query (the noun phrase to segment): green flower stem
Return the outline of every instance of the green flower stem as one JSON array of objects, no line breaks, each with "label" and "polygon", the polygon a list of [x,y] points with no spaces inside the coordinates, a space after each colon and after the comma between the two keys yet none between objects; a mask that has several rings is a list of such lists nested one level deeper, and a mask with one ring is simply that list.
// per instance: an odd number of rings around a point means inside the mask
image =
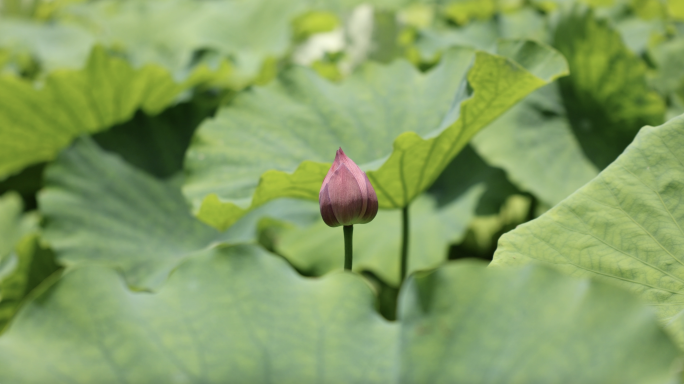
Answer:
[{"label": "green flower stem", "polygon": [[345,251],[345,255],[344,270],[352,270],[353,246],[353,240],[352,242],[353,234],[353,225],[343,226],[344,234]]},{"label": "green flower stem", "polygon": [[407,273],[408,256],[409,236],[409,224],[408,205],[402,209],[402,233],[401,256],[401,266],[400,285],[406,277]]}]

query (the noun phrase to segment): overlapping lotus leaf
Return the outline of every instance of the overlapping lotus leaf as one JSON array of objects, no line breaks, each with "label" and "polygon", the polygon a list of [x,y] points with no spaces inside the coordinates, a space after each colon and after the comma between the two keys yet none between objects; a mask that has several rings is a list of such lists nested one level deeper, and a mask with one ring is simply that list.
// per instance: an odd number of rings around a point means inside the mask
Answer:
[{"label": "overlapping lotus leaf", "polygon": [[[205,253],[220,243],[250,243],[256,240],[259,220],[266,217],[300,223],[310,222],[311,211],[299,201],[275,201],[249,213],[227,231],[220,233],[192,216],[176,180],[172,179],[162,181],[127,163],[119,156],[102,150],[91,138],[81,138],[65,151],[45,171],[46,186],[39,196],[40,209],[46,220],[43,238],[55,252],[60,263],[72,267],[83,263],[105,265],[121,272],[130,286],[144,290],[156,290],[166,279],[170,271],[186,259]],[[317,209],[312,213],[318,215]]]},{"label": "overlapping lotus leaf", "polygon": [[200,127],[186,157],[187,177],[184,190],[201,220],[219,229],[227,228],[248,210],[278,197],[293,197],[315,200],[334,153],[340,145],[350,157],[366,171],[376,191],[381,208],[401,208],[432,184],[446,166],[477,132],[529,93],[567,72],[564,59],[551,48],[528,41],[506,41],[499,45],[499,56],[463,48],[450,51],[436,68],[426,74],[421,73],[403,61],[397,61],[386,67],[370,63],[339,85],[331,84],[309,70],[297,68],[285,73],[276,83],[243,94]]},{"label": "overlapping lotus leaf", "polygon": [[149,65],[136,69],[122,59],[110,55],[99,46],[92,51],[85,68],[78,70],[56,71],[47,77],[40,88],[30,82],[10,75],[0,76],[0,180],[32,164],[51,160],[79,135],[95,133],[127,120],[139,109],[151,114],[158,113],[174,101],[181,92],[214,75],[207,67],[200,67],[184,82],[178,84],[166,70],[159,66]]},{"label": "overlapping lotus leaf", "polygon": [[669,324],[668,329],[677,335],[680,345],[684,345],[684,324],[680,319],[684,310],[684,262],[681,255],[684,244],[684,208],[682,201],[684,182],[684,115],[658,127],[644,127],[635,140],[617,160],[590,182],[544,215],[503,236],[500,240],[493,264],[516,265],[537,261],[557,265],[562,271],[577,276],[594,276],[608,279],[634,291],[657,308],[662,320]]},{"label": "overlapping lotus leaf", "polygon": [[[159,293],[130,292],[113,270],[94,265],[75,268],[24,307],[0,340],[0,380],[8,382],[97,383],[144,382],[188,383],[259,382],[275,381],[285,383],[324,381],[335,383],[496,382],[524,383],[557,381],[666,383],[673,379],[677,349],[657,325],[653,314],[634,297],[610,285],[565,277],[545,268],[529,267],[521,271],[486,268],[483,262],[459,262],[411,278],[401,295],[399,322],[389,323],[375,313],[373,291],[357,274],[337,273],[318,280],[299,277],[285,262],[253,246],[221,248],[180,265]],[[515,354],[515,360],[496,357]]]}]

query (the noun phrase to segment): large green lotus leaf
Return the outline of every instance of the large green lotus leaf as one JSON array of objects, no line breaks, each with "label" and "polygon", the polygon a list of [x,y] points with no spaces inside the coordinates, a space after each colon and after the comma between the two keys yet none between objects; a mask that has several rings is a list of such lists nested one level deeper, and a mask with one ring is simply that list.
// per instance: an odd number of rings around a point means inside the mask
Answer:
[{"label": "large green lotus leaf", "polygon": [[627,293],[606,284],[571,279],[541,267],[528,267],[522,271],[485,268],[485,263],[461,262],[411,278],[400,300],[400,322],[388,323],[375,312],[373,292],[361,278],[350,273],[336,273],[319,280],[299,277],[284,261],[250,245],[217,249],[215,253],[189,260],[177,268],[159,293],[130,292],[113,270],[95,266],[75,268],[22,309],[0,341],[0,381],[15,383],[193,383],[256,382],[303,383],[322,381],[335,383],[498,382],[522,383],[591,382],[669,383],[678,351],[657,324],[651,311]]},{"label": "large green lotus leaf", "polygon": [[[341,145],[358,164],[369,163],[392,152],[392,139],[408,129],[422,129],[425,135],[435,129],[448,111],[457,88],[474,55],[474,51],[464,49],[452,52],[431,74],[423,75],[401,60],[388,67],[369,63],[341,85],[332,84],[305,68],[296,68],[283,74],[278,82],[241,95],[229,106],[219,110],[215,118],[204,123],[199,129],[187,155],[185,165],[189,173],[184,190],[197,209],[208,194],[199,214],[201,219],[220,228],[227,227],[251,205],[255,206],[279,195],[288,195],[312,199],[317,196],[319,185],[329,166],[330,156]],[[296,170],[292,176],[284,172]]]},{"label": "large green lotus leaf", "polygon": [[168,72],[160,67],[151,65],[135,69],[122,59],[108,55],[103,49],[98,47],[93,50],[85,68],[77,71],[69,70],[53,72],[45,81],[42,87],[36,88],[33,84],[12,76],[0,76],[0,179],[20,170],[28,165],[52,159],[78,135],[98,132],[129,119],[138,108],[149,114],[156,114],[172,102],[181,92],[211,76],[211,72],[205,67],[198,68],[184,83],[176,83]]},{"label": "large green lotus leaf", "polygon": [[[436,200],[429,195],[421,195],[409,206],[410,232],[408,272],[436,267],[447,259],[449,245],[461,239],[474,215],[477,203],[485,188],[483,183],[472,187],[461,196],[446,206],[438,208]],[[402,218],[400,210],[381,210],[371,223],[355,226],[353,242],[354,253],[353,268],[359,271],[370,271],[391,286],[396,287],[400,284],[400,239]],[[344,244],[342,231],[338,228],[329,228],[320,218],[315,225],[307,228],[293,228],[282,232],[275,242],[275,249],[299,269],[313,275],[322,275],[335,270],[342,270],[344,257]],[[315,207],[319,204],[311,202]]]},{"label": "large green lotus leaf", "polygon": [[180,192],[171,182],[162,182],[125,163],[120,157],[105,153],[91,139],[81,139],[59,156],[45,171],[45,188],[39,193],[39,207],[47,221],[43,236],[55,251],[61,263],[68,266],[84,262],[104,264],[123,271],[129,283],[136,288],[154,287],[165,279],[169,271],[175,267],[180,260],[202,251],[218,238],[218,232],[192,217]]},{"label": "large green lotus leaf", "polygon": [[185,165],[189,175],[183,190],[202,220],[218,228],[226,228],[249,209],[278,197],[294,197],[315,200],[335,150],[340,146],[366,171],[375,188],[381,208],[398,208],[404,206],[430,186],[440,173],[477,132],[530,92],[566,73],[564,58],[550,48],[527,41],[506,41],[499,46],[499,56],[464,48],[456,49],[446,54],[439,65],[427,74],[421,74],[406,62],[397,61],[388,66],[368,64],[340,85],[332,84],[303,68],[296,68],[284,74],[278,82],[242,95],[200,127],[188,152]]},{"label": "large green lotus leaf", "polygon": [[[632,112],[638,117],[644,114],[630,104],[621,106],[620,111],[608,112],[596,108],[597,102],[586,102],[586,98],[575,99],[566,92],[561,101],[555,84],[537,91],[503,115],[473,139],[473,146],[489,163],[505,170],[512,181],[523,190],[531,192],[548,205],[555,205],[597,175],[597,165],[605,166],[604,162],[612,160],[626,145],[643,122],[623,120]],[[608,26],[596,22],[588,12],[581,17],[576,14],[566,17],[559,29],[556,43],[567,56],[571,65],[571,75],[561,80],[561,89],[586,87],[584,92],[591,93],[609,103],[621,100],[641,105],[640,95],[626,93],[621,86],[630,87],[630,92],[641,90],[648,94],[645,85],[645,68],[638,58],[630,54],[617,35]],[[607,78],[616,83],[617,87],[597,87],[605,80],[596,80],[596,84],[590,83],[596,67],[601,69]],[[583,23],[587,35],[574,37],[574,48],[570,49],[568,39],[569,28]],[[601,48],[612,43],[619,44],[611,50]],[[624,80],[627,76],[638,76],[638,81]],[[648,120],[655,124],[662,118]],[[622,72],[611,69],[615,64]],[[604,103],[605,108],[618,108]],[[656,101],[662,103],[658,97],[651,93]],[[595,62],[588,59],[593,54]],[[612,123],[608,124],[605,119],[611,119]],[[615,60],[606,63],[600,60]],[[584,147],[584,154],[578,140]],[[632,95],[630,100],[624,95]]]},{"label": "large green lotus leaf", "polygon": [[449,264],[432,272],[417,273],[402,291],[399,307],[400,329],[400,383],[622,383],[669,383],[676,374],[673,362],[679,354],[678,349],[656,323],[654,314],[632,295],[614,286],[590,280],[577,280],[537,266],[520,270],[504,268],[486,268],[484,262],[464,261]]},{"label": "large green lotus leaf", "polygon": [[45,188],[39,195],[40,209],[46,219],[43,237],[55,251],[60,262],[68,266],[83,263],[103,264],[121,271],[130,285],[137,289],[156,289],[174,267],[185,259],[207,251],[220,242],[234,243],[255,242],[257,235],[257,224],[265,216],[301,224],[310,222],[311,211],[304,207],[302,201],[274,201],[247,214],[226,232],[220,233],[192,217],[176,180],[161,181],[123,161],[120,157],[103,151],[92,140],[85,138],[77,141],[45,170]]},{"label": "large green lotus leaf", "polygon": [[661,97],[647,87],[645,63],[625,46],[618,32],[613,29],[606,20],[598,20],[588,8],[576,7],[572,10],[563,14],[556,28],[553,45],[567,58],[571,75],[559,80],[561,93],[571,126],[586,155],[599,169],[603,169],[615,159],[633,139],[641,126],[662,124],[665,111],[665,104]]},{"label": "large green lotus leaf", "polygon": [[[557,265],[564,272],[580,276],[597,276],[609,279],[629,288],[657,307],[662,320],[667,321],[684,310],[684,262],[681,256],[684,245],[684,208],[682,204],[682,191],[684,187],[684,115],[658,127],[644,127],[635,140],[618,159],[588,184],[541,217],[502,236],[493,264],[522,264],[534,261],[540,261]],[[684,323],[671,325],[670,329],[678,334],[680,345],[684,345]]]},{"label": "large green lotus leaf", "polygon": [[551,84],[536,91],[504,114],[474,138],[472,144],[477,151],[489,164],[504,169],[509,177],[521,190],[531,192],[546,204],[553,206],[574,192],[597,175],[598,170],[585,156],[571,129],[558,93],[556,84]]},{"label": "large green lotus leaf", "polygon": [[295,383],[322,381],[337,383],[357,382],[378,383],[393,381],[397,329],[373,311],[373,293],[368,285],[353,274],[336,274],[322,280],[302,279],[284,262],[255,247],[242,246],[217,250],[216,254],[195,259],[180,266],[158,294],[130,292],[113,270],[95,266],[77,268],[55,284],[48,293],[26,307],[15,320],[7,333],[0,338],[0,382],[93,383],[223,383],[227,382],[256,383],[268,382]]}]

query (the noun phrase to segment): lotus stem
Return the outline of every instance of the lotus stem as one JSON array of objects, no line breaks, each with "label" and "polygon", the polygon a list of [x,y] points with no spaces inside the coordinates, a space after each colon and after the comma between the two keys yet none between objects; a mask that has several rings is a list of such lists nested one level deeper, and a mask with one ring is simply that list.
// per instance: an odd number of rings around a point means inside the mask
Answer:
[{"label": "lotus stem", "polygon": [[344,269],[351,271],[352,267],[353,251],[353,225],[349,225],[347,226],[343,226],[344,236],[345,250],[345,254]]},{"label": "lotus stem", "polygon": [[408,205],[402,208],[402,243],[401,245],[400,284],[405,280],[407,273],[408,258],[409,236],[409,222]]}]

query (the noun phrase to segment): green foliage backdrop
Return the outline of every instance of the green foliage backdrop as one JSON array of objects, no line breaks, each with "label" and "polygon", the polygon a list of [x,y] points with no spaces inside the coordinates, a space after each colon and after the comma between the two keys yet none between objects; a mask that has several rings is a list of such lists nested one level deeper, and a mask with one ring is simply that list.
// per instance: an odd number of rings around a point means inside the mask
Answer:
[{"label": "green foliage backdrop", "polygon": [[[684,9],[677,0],[572,0],[298,1],[83,0],[0,0],[0,383],[307,383],[311,382],[370,383],[680,383],[684,345],[684,210]],[[354,226],[353,268],[343,272],[343,231],[323,224],[316,201],[321,184],[340,146],[366,172],[379,198],[380,211],[372,223]],[[408,229],[407,277],[400,275],[403,225]]]}]

